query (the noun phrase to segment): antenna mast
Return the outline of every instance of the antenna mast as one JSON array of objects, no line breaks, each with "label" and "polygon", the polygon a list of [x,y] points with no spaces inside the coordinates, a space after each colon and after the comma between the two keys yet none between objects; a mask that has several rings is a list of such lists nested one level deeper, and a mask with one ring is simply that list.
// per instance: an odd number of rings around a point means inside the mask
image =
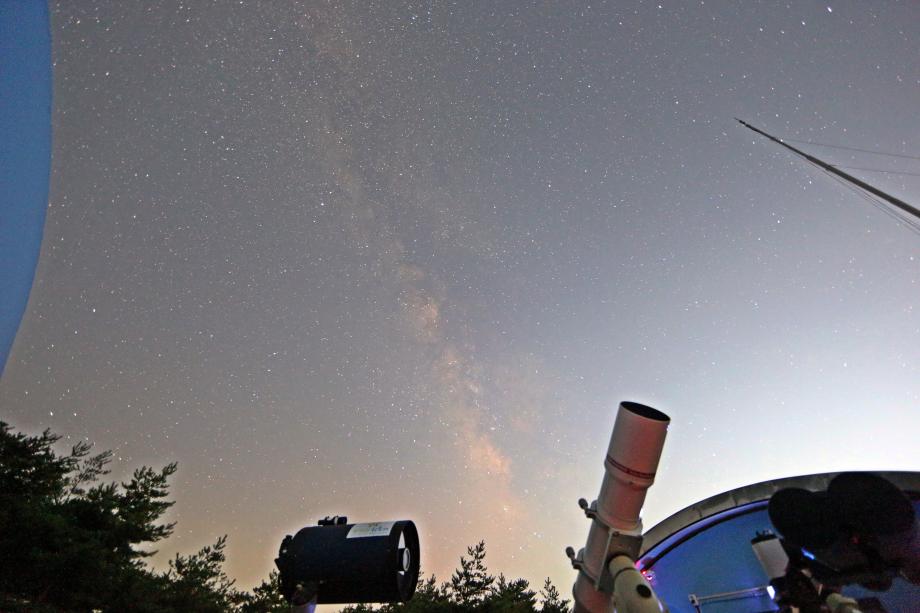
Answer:
[{"label": "antenna mast", "polygon": [[736,118],[739,123],[751,130],[786,148],[819,167],[839,177],[884,200],[894,206],[908,213],[920,222],[920,210],[906,202],[876,188],[853,176],[848,174],[829,164],[796,148],[773,136],[753,126],[742,120]]}]

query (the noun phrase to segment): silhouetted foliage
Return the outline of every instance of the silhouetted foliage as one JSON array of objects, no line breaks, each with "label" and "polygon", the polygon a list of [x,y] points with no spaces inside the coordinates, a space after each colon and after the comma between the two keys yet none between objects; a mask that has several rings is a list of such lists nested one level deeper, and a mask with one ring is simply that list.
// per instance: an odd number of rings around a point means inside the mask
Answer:
[{"label": "silhouetted foliage", "polygon": [[222,569],[225,558],[224,550],[227,536],[223,536],[213,545],[204,547],[195,554],[188,556],[177,555],[170,562],[165,578],[169,584],[167,595],[167,601],[171,608],[177,610],[221,613],[231,608],[238,596],[233,587],[233,581],[226,576]]},{"label": "silhouetted foliage", "polygon": [[541,605],[537,604],[537,597],[525,579],[508,580],[501,574],[496,578],[489,573],[485,563],[486,550],[484,541],[467,548],[467,555],[461,557],[459,566],[452,575],[450,581],[439,585],[433,574],[427,578],[421,576],[414,596],[408,603],[390,604],[376,607],[371,605],[354,605],[343,608],[340,613],[367,613],[373,611],[379,613],[456,613],[475,611],[482,613],[569,613],[568,601],[560,598],[559,592],[547,577],[540,593]]},{"label": "silhouetted foliage", "polygon": [[450,580],[450,593],[451,601],[457,604],[462,604],[469,610],[475,610],[484,603],[489,594],[495,580],[493,576],[489,575],[484,562],[485,554],[485,542],[481,540],[478,544],[468,547],[467,552],[469,557],[461,556],[460,567],[455,570]]},{"label": "silhouetted foliage", "polygon": [[562,599],[558,590],[552,583],[548,576],[544,582],[544,586],[540,591],[540,595],[542,602],[541,613],[569,613],[570,609],[568,605],[568,600]]},{"label": "silhouetted foliage", "polygon": [[487,600],[488,609],[497,613],[524,613],[535,611],[536,601],[536,595],[529,587],[529,583],[523,579],[516,579],[509,581],[500,574]]},{"label": "silhouetted foliage", "polygon": [[[165,572],[152,571],[143,560],[153,553],[148,546],[167,538],[175,526],[161,519],[173,503],[168,500],[168,479],[178,470],[175,462],[157,470],[146,466],[136,469],[129,481],[121,483],[101,483],[113,455],[108,451],[91,456],[91,444],[80,441],[63,456],[53,450],[61,438],[47,430],[36,437],[13,432],[9,425],[0,420],[0,612],[59,613],[77,611],[160,613],[188,612],[289,613],[290,607],[280,594],[277,571],[250,592],[239,592],[224,572],[226,536],[190,555],[176,555]],[[485,613],[562,613],[568,607],[548,578],[540,592],[541,608],[527,581],[490,575],[485,564],[485,542],[470,546],[448,582],[439,584],[434,576],[420,577],[415,596],[407,603],[378,606],[357,605],[344,608],[343,613],[454,613],[474,611]]]},{"label": "silhouetted foliage", "polygon": [[243,599],[222,570],[226,537],[190,556],[177,555],[165,573],[152,572],[142,561],[153,553],[148,546],[171,535],[174,525],[160,520],[173,503],[168,500],[168,479],[178,468],[173,462],[158,470],[146,466],[135,470],[131,479],[120,484],[97,482],[108,473],[111,451],[90,456],[91,444],[80,441],[65,455],[58,455],[54,448],[61,438],[47,430],[36,437],[13,432],[9,425],[0,420],[0,611],[133,611],[159,613],[178,611],[226,611],[238,606]]},{"label": "silhouetted foliage", "polygon": [[36,437],[12,432],[8,424],[0,422],[0,535],[0,593],[19,601],[66,610],[102,609],[124,591],[125,587],[150,582],[136,575],[145,572],[137,560],[151,554],[136,548],[139,544],[160,541],[171,533],[173,525],[156,523],[172,503],[165,500],[168,477],[176,471],[176,464],[170,464],[158,471],[145,467],[137,470],[130,481],[120,484],[97,484],[96,480],[107,473],[111,452],[89,456],[91,446],[83,441],[74,445],[67,455],[57,455],[53,447],[61,438],[46,431]]},{"label": "silhouetted foliage", "polygon": [[280,589],[280,578],[277,571],[271,571],[269,578],[253,589],[251,593],[244,593],[240,595],[238,602],[239,613],[290,613],[290,604],[282,597]]}]

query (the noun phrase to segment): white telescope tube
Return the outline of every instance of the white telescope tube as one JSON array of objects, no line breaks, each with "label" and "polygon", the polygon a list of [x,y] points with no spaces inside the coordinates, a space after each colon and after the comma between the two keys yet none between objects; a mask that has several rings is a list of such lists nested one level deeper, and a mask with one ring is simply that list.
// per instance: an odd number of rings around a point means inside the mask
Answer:
[{"label": "white telescope tube", "polygon": [[654,481],[670,419],[667,415],[653,408],[633,402],[622,402],[619,407],[605,462],[605,473],[599,496],[593,505],[594,515],[585,548],[580,551],[577,558],[582,566],[573,589],[576,613],[607,613],[613,610],[612,594],[598,590],[605,567],[614,556],[625,553],[635,555],[631,552],[613,550],[611,535],[615,533],[640,538],[643,527],[639,516],[648,489]]},{"label": "white telescope tube", "polygon": [[667,613],[668,609],[659,599],[644,576],[635,568],[633,560],[624,555],[619,555],[610,560],[608,567],[614,583],[613,601],[615,613]]},{"label": "white telescope tube", "polygon": [[662,451],[670,419],[667,415],[653,408],[633,402],[622,402],[618,411],[605,462],[606,473],[597,502],[598,517],[610,528],[623,532],[642,531],[639,515],[648,489],[653,483]]},{"label": "white telescope tube", "polygon": [[614,613],[612,595],[595,589],[593,582],[585,577],[584,573],[580,573],[573,587],[574,606],[573,613]]}]

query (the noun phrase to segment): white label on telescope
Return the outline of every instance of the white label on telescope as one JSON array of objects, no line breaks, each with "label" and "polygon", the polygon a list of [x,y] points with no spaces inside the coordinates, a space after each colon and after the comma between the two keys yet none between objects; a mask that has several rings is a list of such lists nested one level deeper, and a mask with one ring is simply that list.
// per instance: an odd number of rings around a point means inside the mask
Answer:
[{"label": "white label on telescope", "polygon": [[375,523],[355,524],[350,530],[346,538],[384,537],[389,535],[395,522],[377,522]]}]

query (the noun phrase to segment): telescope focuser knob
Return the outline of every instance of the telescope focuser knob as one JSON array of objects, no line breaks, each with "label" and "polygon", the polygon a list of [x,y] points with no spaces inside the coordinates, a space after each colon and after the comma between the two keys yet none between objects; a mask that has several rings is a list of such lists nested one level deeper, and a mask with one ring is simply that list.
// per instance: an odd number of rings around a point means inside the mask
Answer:
[{"label": "telescope focuser knob", "polygon": [[582,510],[585,513],[586,517],[593,520],[597,517],[597,510],[596,512],[597,505],[596,501],[595,501],[589,505],[586,499],[582,498],[579,498],[578,505]]},{"label": "telescope focuser knob", "polygon": [[566,555],[569,559],[573,568],[579,572],[583,567],[583,560],[578,557],[573,547],[569,546],[564,550]]}]

